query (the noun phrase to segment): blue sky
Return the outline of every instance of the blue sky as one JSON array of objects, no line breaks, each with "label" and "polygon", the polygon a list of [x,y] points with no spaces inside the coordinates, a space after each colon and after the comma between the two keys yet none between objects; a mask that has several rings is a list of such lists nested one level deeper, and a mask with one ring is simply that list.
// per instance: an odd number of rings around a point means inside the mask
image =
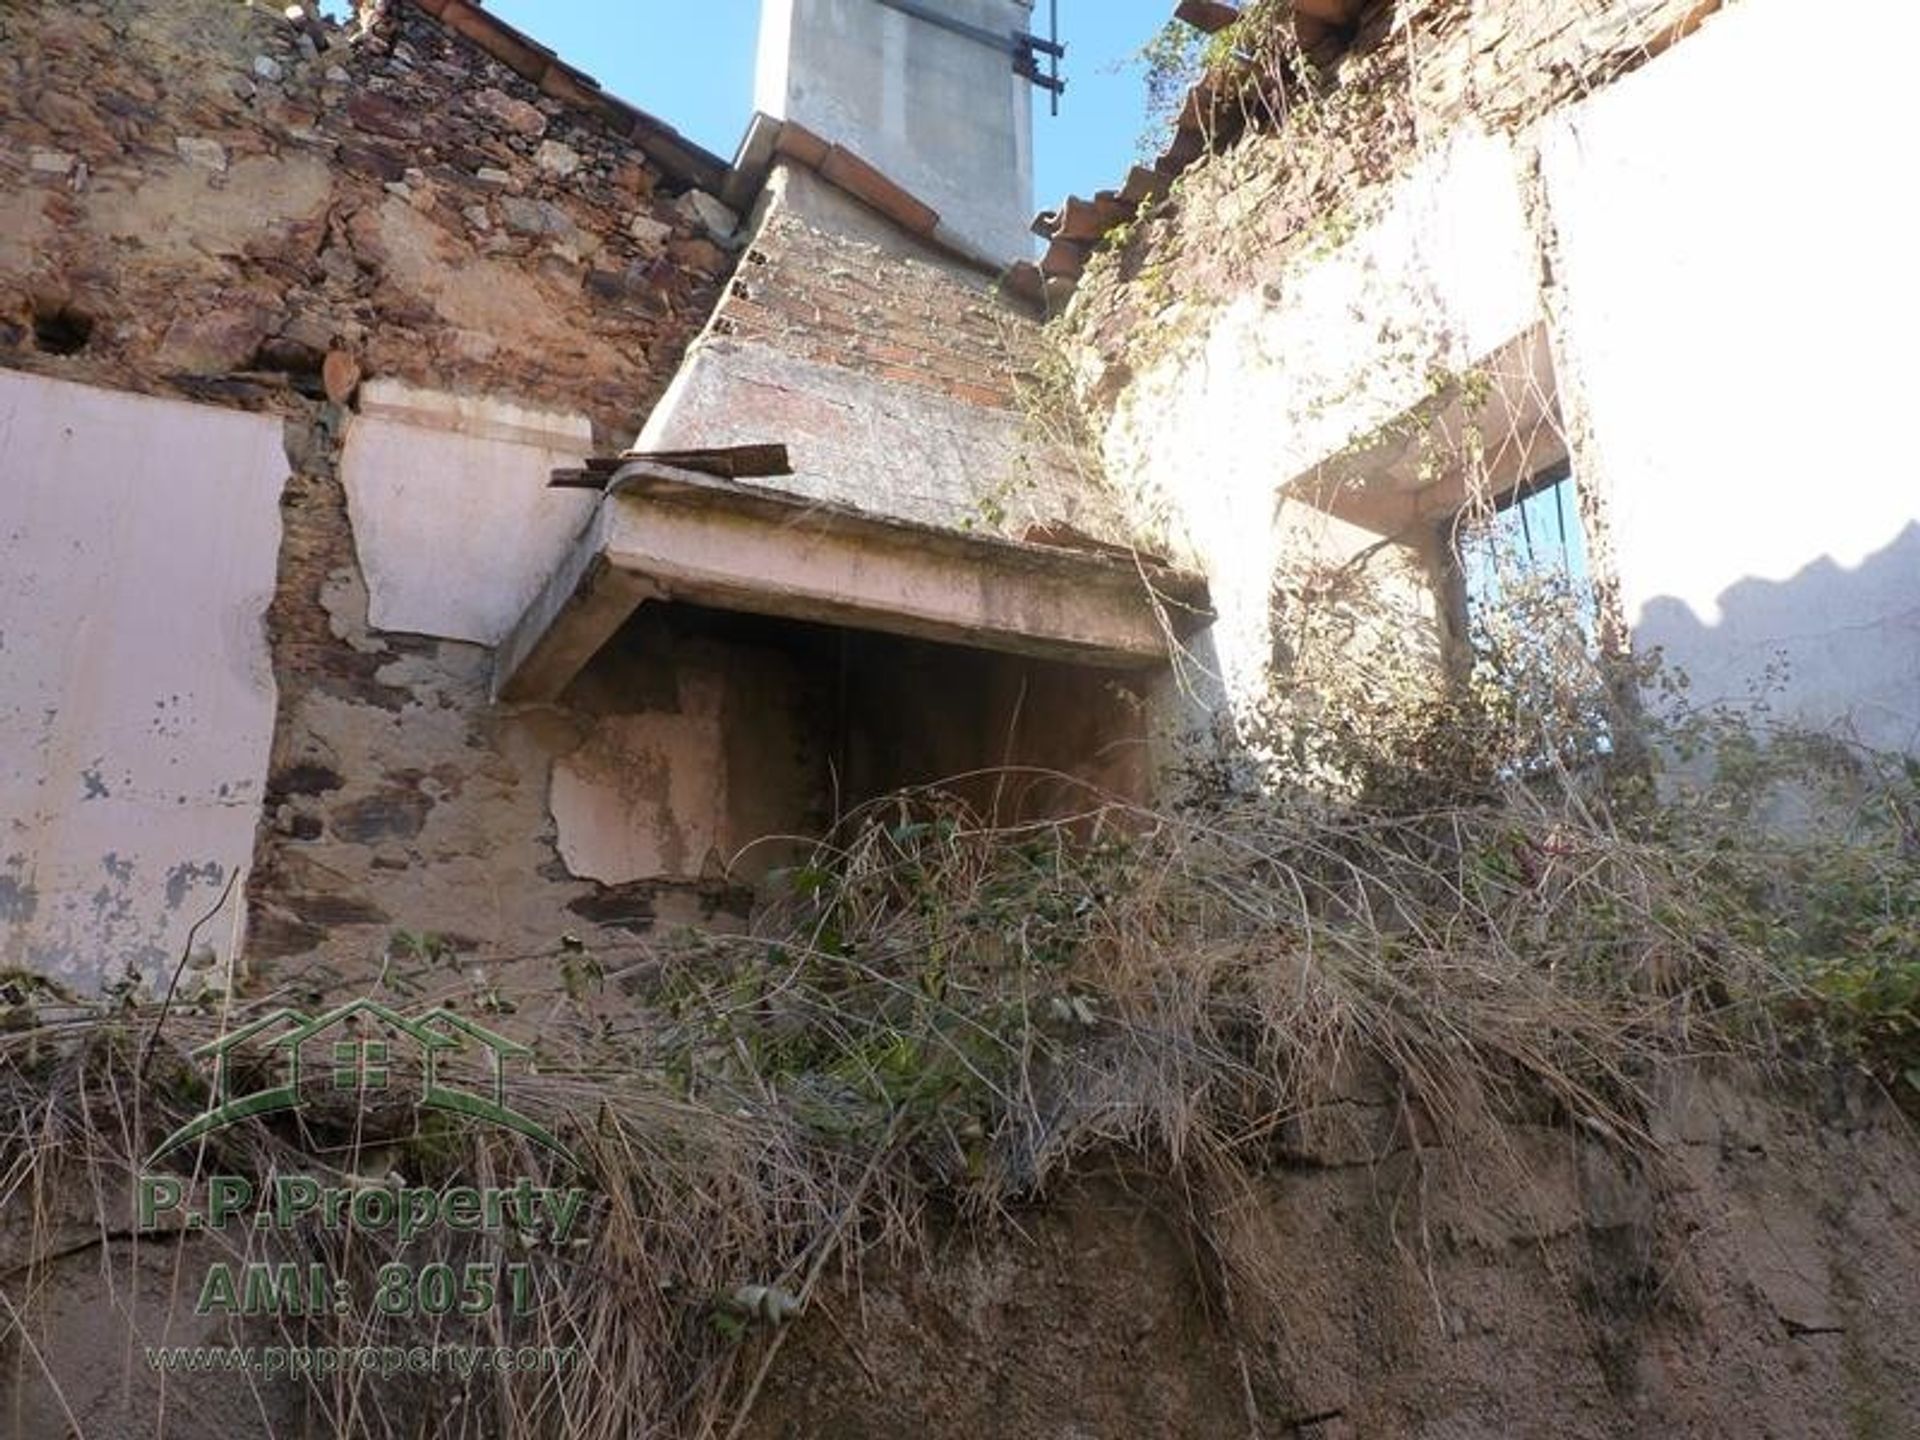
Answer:
[{"label": "blue sky", "polygon": [[[558,52],[561,57],[597,78],[607,90],[653,113],[713,152],[729,159],[746,126],[751,98],[759,0],[489,0],[488,9]],[[1064,71],[1070,84],[1058,119],[1048,115],[1044,95],[1036,91],[1036,209],[1050,208],[1068,193],[1088,194],[1123,182],[1143,126],[1145,86],[1133,57],[1171,14],[1175,0],[1059,0],[1061,33],[1069,48]],[[1047,0],[1038,0],[1035,29],[1046,30]]]}]

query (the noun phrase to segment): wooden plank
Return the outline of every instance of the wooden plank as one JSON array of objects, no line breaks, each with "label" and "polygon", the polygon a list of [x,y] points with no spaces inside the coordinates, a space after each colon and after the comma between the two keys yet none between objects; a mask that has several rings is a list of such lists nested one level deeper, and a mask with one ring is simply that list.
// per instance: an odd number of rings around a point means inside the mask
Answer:
[{"label": "wooden plank", "polygon": [[792,473],[787,447],[779,442],[693,449],[634,451],[618,456],[588,457],[581,466],[557,468],[550,473],[548,488],[604,489],[617,472],[637,460],[725,479],[738,479],[784,476]]},{"label": "wooden plank", "polygon": [[580,488],[603,489],[609,480],[627,462],[621,457],[607,456],[591,457],[585,459],[579,467],[558,468],[552,471],[548,482],[549,488]]},{"label": "wooden plank", "polygon": [[668,467],[731,479],[782,476],[793,474],[787,447],[780,442],[721,447],[670,450],[630,451],[615,465],[641,460]]}]

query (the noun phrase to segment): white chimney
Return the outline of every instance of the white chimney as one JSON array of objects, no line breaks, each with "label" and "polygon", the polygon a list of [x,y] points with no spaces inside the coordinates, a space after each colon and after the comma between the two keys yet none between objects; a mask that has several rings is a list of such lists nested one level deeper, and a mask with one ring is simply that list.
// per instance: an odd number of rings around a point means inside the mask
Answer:
[{"label": "white chimney", "polygon": [[762,0],[755,108],[776,119],[791,120],[857,154],[937,212],[955,235],[989,257],[1009,263],[1032,253],[1032,86],[1015,70],[1015,37],[1032,29],[1032,0]]}]

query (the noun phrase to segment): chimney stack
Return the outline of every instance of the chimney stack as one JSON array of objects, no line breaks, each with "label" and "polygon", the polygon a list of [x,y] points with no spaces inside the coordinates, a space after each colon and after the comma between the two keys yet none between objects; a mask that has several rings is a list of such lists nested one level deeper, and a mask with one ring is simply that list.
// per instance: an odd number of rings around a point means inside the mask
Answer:
[{"label": "chimney stack", "polygon": [[1032,29],[1032,0],[762,0],[755,108],[773,118],[793,121],[857,154],[936,211],[956,237],[992,259],[1010,263],[1032,253],[1032,92],[1028,81],[1016,71],[1016,36]]}]

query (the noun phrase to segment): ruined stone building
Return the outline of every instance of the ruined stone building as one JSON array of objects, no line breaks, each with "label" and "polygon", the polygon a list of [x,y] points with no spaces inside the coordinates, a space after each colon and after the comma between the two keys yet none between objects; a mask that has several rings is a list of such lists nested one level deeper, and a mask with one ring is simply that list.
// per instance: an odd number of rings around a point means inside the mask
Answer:
[{"label": "ruined stone building", "polygon": [[[1272,651],[1272,576],[1297,554],[1424,562],[1462,488],[1395,417],[1482,430],[1494,487],[1531,481],[1573,453],[1598,573],[1633,629],[1724,689],[1790,647],[1797,704],[1878,744],[1910,745],[1920,702],[1913,613],[1913,490],[1867,418],[1898,412],[1882,345],[1913,300],[1895,277],[1912,220],[1847,138],[1874,130],[1881,87],[1804,73],[1778,5],[1473,7],[1414,62],[1418,137],[1350,115],[1329,149],[1294,137],[1296,170],[1191,163],[1233,140],[1212,97],[1195,96],[1160,165],[1049,218],[1046,258],[1008,274],[1030,188],[1029,86],[996,52],[892,8],[769,5],[756,117],[733,163],[708,154],[466,0],[371,7],[352,30],[236,4],[152,5],[11,5],[5,25],[5,711],[4,961],[90,987],[128,963],[152,977],[216,900],[216,949],[254,964],[348,956],[395,924],[510,948],[563,927],[636,926],[728,908],[780,852],[759,837],[807,834],[889,787],[1015,763],[1140,793],[1157,715],[1256,689]],[[1082,285],[1065,363],[1100,433],[1074,445],[1034,373],[1042,303],[1062,304],[1090,250],[1145,201],[1146,253]],[[1376,53],[1390,7],[1326,6],[1311,35],[1327,56]],[[784,445],[791,474],[706,474],[674,453]],[[976,0],[955,13],[1016,32],[1030,19],[1016,0]],[[585,471],[588,488],[548,489],[547,476],[629,451],[652,460]],[[1200,658],[1171,682],[1169,645]]]},{"label": "ruined stone building", "polygon": [[[1898,0],[1848,6],[1845,47],[1790,0],[1298,0],[1287,23],[1326,93],[1313,105],[1208,82],[1185,100],[1158,159],[1033,219],[1031,77],[979,36],[1032,30],[1032,0],[765,0],[754,116],[734,158],[712,155],[471,0],[363,0],[352,24],[238,0],[5,0],[0,15],[0,966],[92,995],[132,977],[160,988],[193,940],[222,984],[262,975],[324,988],[365,975],[394,931],[437,935],[465,960],[748,919],[758,883],[867,800],[936,781],[998,819],[1070,814],[1091,794],[1150,799],[1180,744],[1254,715],[1289,650],[1287,599],[1306,564],[1376,581],[1419,642],[1443,651],[1465,622],[1455,520],[1550,492],[1591,564],[1601,645],[1662,651],[1709,694],[1773,673],[1782,712],[1883,750],[1920,750],[1920,483],[1888,426],[1905,412],[1903,338],[1920,328],[1904,100],[1920,19]],[[1188,0],[1180,14],[1214,32],[1234,7]]]},{"label": "ruined stone building", "polygon": [[[1015,763],[1126,788],[1142,783],[1133,695],[1166,653],[1166,633],[1098,502],[1021,412],[1015,381],[1039,341],[1036,309],[995,286],[1028,185],[1027,85],[1000,56],[897,12],[847,21],[845,6],[770,7],[761,109],[733,166],[700,150],[473,5],[369,8],[353,32],[236,3],[12,6],[7,13],[6,430],[5,962],[92,989],[129,963],[152,978],[217,900],[216,948],[255,965],[353,956],[389,926],[423,927],[487,947],[728,910],[780,851],[761,836],[801,836],[890,787]],[[906,81],[882,67],[831,68],[905,26],[932,81],[909,134],[882,134],[854,110]],[[792,473],[714,474],[672,463],[675,452],[783,445]],[[548,476],[632,448],[661,462],[590,472],[591,489],[548,489]],[[992,185],[956,166],[985,153]],[[953,220],[887,173],[921,184]]]}]

